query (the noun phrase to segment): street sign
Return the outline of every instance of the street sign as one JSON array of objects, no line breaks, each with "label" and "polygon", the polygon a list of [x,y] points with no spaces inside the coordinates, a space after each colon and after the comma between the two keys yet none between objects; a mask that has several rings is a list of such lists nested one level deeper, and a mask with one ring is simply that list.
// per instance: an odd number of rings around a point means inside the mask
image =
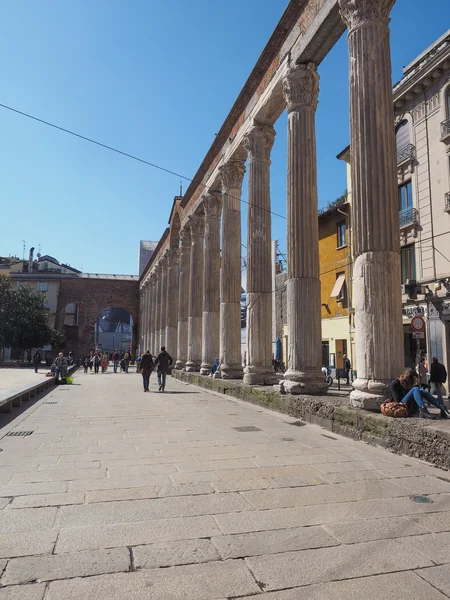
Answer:
[{"label": "street sign", "polygon": [[425,327],[425,323],[424,319],[420,316],[416,315],[411,320],[411,325],[412,329],[416,332],[424,332]]},{"label": "street sign", "polygon": [[423,339],[425,336],[424,332],[413,332],[412,336],[414,340],[415,339]]}]

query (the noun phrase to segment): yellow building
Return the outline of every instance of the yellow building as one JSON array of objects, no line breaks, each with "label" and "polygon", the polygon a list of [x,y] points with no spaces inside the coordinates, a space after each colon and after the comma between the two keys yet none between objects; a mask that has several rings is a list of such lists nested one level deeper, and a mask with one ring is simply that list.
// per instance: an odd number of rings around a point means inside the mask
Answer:
[{"label": "yellow building", "polygon": [[350,204],[344,196],[319,215],[319,243],[321,294],[322,337],[322,365],[338,369],[343,369],[344,354],[348,356],[354,370],[353,359],[353,340],[350,327],[351,307],[351,252],[349,227],[350,221]]}]

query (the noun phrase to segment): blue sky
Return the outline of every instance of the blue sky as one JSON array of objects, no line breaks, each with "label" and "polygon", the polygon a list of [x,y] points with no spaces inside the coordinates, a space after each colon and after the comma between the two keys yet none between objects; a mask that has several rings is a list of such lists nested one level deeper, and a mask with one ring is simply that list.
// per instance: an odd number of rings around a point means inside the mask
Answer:
[{"label": "blue sky", "polygon": [[[0,102],[52,122],[192,178],[286,6],[288,0],[173,0],[169,3],[158,0],[40,0],[3,0],[0,7]],[[63,261],[89,272],[136,273],[139,239],[159,239],[166,226],[174,195],[178,194],[179,179],[65,134],[0,108],[0,194],[1,218],[0,255],[22,255],[22,240]],[[320,67],[321,89],[317,123],[319,206],[341,195],[346,187],[345,166],[334,157],[348,144],[348,66],[347,43],[344,35]],[[430,0],[425,11],[422,0],[397,0],[391,18],[393,82],[401,78],[401,68],[444,32],[450,20],[449,0]],[[275,212],[286,214],[286,115],[276,123],[277,134],[272,156],[272,207]],[[286,221],[273,216],[272,233],[284,249]],[[247,209],[243,204],[243,227]]]}]

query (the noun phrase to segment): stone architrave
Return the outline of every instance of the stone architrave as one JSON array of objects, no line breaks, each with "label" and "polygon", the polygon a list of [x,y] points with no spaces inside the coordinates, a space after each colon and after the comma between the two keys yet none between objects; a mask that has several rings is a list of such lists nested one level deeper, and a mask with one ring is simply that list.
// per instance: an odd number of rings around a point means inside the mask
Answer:
[{"label": "stone architrave", "polygon": [[160,261],[155,268],[155,277],[156,281],[155,290],[155,330],[154,349],[155,353],[159,352],[160,347],[161,329],[161,294],[162,272],[162,266]]},{"label": "stone architrave", "polygon": [[204,236],[205,222],[203,214],[194,214],[189,216],[191,236],[190,275],[189,298],[188,341],[188,355],[185,370],[188,372],[198,372],[201,364],[202,348],[203,277],[204,247]]},{"label": "stone architrave", "polygon": [[179,297],[178,282],[179,256],[180,252],[178,247],[171,247],[168,252],[167,288],[166,303],[166,324],[165,345],[167,350],[171,355],[175,362],[177,355],[177,341],[178,319],[178,299]]},{"label": "stone architrave", "polygon": [[178,320],[177,343],[177,358],[175,367],[178,371],[185,368],[187,359],[188,337],[189,304],[190,272],[191,234],[189,225],[188,225],[180,231],[180,249],[179,272]]},{"label": "stone architrave", "polygon": [[216,357],[219,357],[220,343],[220,220],[222,204],[222,193],[218,191],[211,191],[204,197],[203,204],[205,215],[205,232],[204,255],[203,288],[202,340],[202,361],[199,372],[204,375],[210,374],[212,365]]},{"label": "stone architrave", "polygon": [[247,247],[247,365],[244,370],[244,384],[272,384],[278,382],[272,367],[272,289],[271,242],[270,183],[270,155],[276,133],[272,126],[255,124],[244,138],[244,146],[248,155],[248,224]]},{"label": "stone architrave", "polygon": [[166,252],[161,259],[161,278],[160,301],[160,328],[158,345],[157,352],[159,352],[161,347],[166,345],[166,310],[167,294],[168,256]]},{"label": "stone architrave", "polygon": [[241,346],[241,279],[242,275],[241,266],[241,216],[240,203],[242,188],[242,183],[245,172],[245,160],[232,159],[218,169],[222,182],[223,200],[222,223],[222,259],[220,281],[220,371],[223,379],[239,379],[243,377]]},{"label": "stone architrave", "polygon": [[355,343],[357,378],[354,382],[350,399],[352,405],[375,410],[386,397],[386,387],[401,371],[404,365],[401,291],[399,222],[396,155],[392,94],[389,15],[395,0],[339,0],[341,15],[349,30],[348,37],[350,61],[350,111],[352,202],[352,240],[354,260],[353,275],[353,303],[355,311]]},{"label": "stone architrave", "polygon": [[322,339],[321,326],[321,291],[319,257],[317,178],[316,159],[315,114],[319,91],[319,76],[314,64],[310,63],[294,67],[283,80],[283,90],[288,112],[288,172],[287,195],[287,224],[288,272],[286,287],[287,295],[288,355],[288,368],[280,385],[281,389],[291,394],[323,394],[328,388],[321,371],[321,343]]}]

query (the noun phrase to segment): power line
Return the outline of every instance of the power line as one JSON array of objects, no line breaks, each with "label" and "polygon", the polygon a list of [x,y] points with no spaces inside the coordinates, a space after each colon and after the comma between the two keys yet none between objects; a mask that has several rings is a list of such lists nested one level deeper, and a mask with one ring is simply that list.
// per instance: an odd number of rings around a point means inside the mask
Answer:
[{"label": "power line", "polygon": [[[203,183],[156,164],[129,153],[103,143],[55,124],[19,110],[4,104],[0,103],[0,107],[48,126],[103,148],[144,164],[151,167],[190,182],[192,182],[209,190],[213,188]],[[253,206],[280,218],[287,220],[287,217],[278,213],[250,203],[242,198],[235,197],[228,194],[226,195],[245,204]]]}]

